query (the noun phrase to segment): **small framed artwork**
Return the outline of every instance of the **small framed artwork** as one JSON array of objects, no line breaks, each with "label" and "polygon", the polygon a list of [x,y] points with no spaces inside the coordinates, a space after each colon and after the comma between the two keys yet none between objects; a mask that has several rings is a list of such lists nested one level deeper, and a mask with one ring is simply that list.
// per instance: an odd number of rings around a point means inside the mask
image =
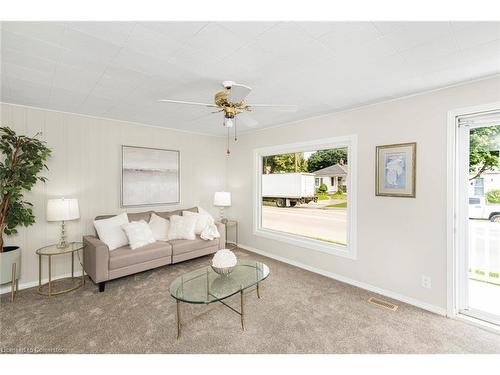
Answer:
[{"label": "small framed artwork", "polygon": [[376,147],[376,196],[405,197],[415,198],[416,194],[416,143],[405,143],[401,144],[385,145]]},{"label": "small framed artwork", "polygon": [[122,207],[126,207],[171,204],[180,203],[180,151],[151,148],[130,146],[123,145],[122,148],[122,170],[121,193],[121,203]]}]

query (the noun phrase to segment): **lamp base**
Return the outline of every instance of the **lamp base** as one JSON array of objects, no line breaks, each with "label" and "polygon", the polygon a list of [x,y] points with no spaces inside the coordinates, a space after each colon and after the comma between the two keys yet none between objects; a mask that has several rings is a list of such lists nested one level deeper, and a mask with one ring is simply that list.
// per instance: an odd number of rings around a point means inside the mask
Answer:
[{"label": "lamp base", "polygon": [[228,222],[228,219],[224,217],[224,207],[221,206],[220,209],[220,214],[219,221],[224,224]]},{"label": "lamp base", "polygon": [[66,242],[65,227],[65,223],[63,220],[61,223],[61,234],[59,242],[56,247],[60,249],[64,249],[68,247],[69,244]]},{"label": "lamp base", "polygon": [[60,240],[60,242],[55,246],[59,249],[63,249],[67,248],[69,244],[64,240]]}]

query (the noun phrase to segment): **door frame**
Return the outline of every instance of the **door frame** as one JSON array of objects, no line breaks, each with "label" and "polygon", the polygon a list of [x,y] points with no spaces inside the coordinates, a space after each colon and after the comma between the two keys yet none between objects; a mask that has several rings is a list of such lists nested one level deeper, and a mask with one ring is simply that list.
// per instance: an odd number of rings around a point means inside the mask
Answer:
[{"label": "door frame", "polygon": [[459,148],[458,139],[459,131],[457,119],[459,117],[493,111],[500,109],[500,102],[494,102],[485,104],[455,109],[448,112],[447,125],[447,317],[463,320],[468,322],[496,332],[500,332],[500,327],[496,325],[474,318],[460,314],[458,305],[461,300],[459,294],[462,289],[458,287],[463,280],[460,276],[459,266],[465,260],[461,258],[460,249],[461,241],[466,241],[457,229],[461,227],[459,212],[460,207],[458,203],[460,195],[460,190],[458,185],[459,173]]}]

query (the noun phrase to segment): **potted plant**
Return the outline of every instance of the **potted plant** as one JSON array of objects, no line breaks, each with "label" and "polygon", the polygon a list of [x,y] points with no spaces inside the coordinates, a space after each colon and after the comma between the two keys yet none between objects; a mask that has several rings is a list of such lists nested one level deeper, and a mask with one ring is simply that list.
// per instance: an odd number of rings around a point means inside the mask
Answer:
[{"label": "potted plant", "polygon": [[[35,223],[35,218],[32,211],[32,204],[23,199],[24,192],[31,190],[38,181],[46,182],[46,178],[38,176],[42,170],[47,168],[45,163],[52,151],[46,147],[46,143],[37,139],[38,133],[32,138],[16,134],[10,127],[0,127],[0,149],[1,153],[0,162],[0,285],[12,281],[12,298],[14,294],[14,282],[16,285],[20,276],[21,252],[19,246],[4,246],[3,234],[9,235],[17,233],[16,227],[20,225],[29,226]],[[14,263],[16,272],[12,274]]]}]

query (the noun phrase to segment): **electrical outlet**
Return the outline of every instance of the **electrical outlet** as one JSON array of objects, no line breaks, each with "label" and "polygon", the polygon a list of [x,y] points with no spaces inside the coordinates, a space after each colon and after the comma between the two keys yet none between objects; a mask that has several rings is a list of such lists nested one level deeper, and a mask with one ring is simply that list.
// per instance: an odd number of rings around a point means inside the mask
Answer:
[{"label": "electrical outlet", "polygon": [[421,285],[422,287],[427,289],[431,289],[432,285],[431,281],[431,277],[426,275],[421,275]]}]

